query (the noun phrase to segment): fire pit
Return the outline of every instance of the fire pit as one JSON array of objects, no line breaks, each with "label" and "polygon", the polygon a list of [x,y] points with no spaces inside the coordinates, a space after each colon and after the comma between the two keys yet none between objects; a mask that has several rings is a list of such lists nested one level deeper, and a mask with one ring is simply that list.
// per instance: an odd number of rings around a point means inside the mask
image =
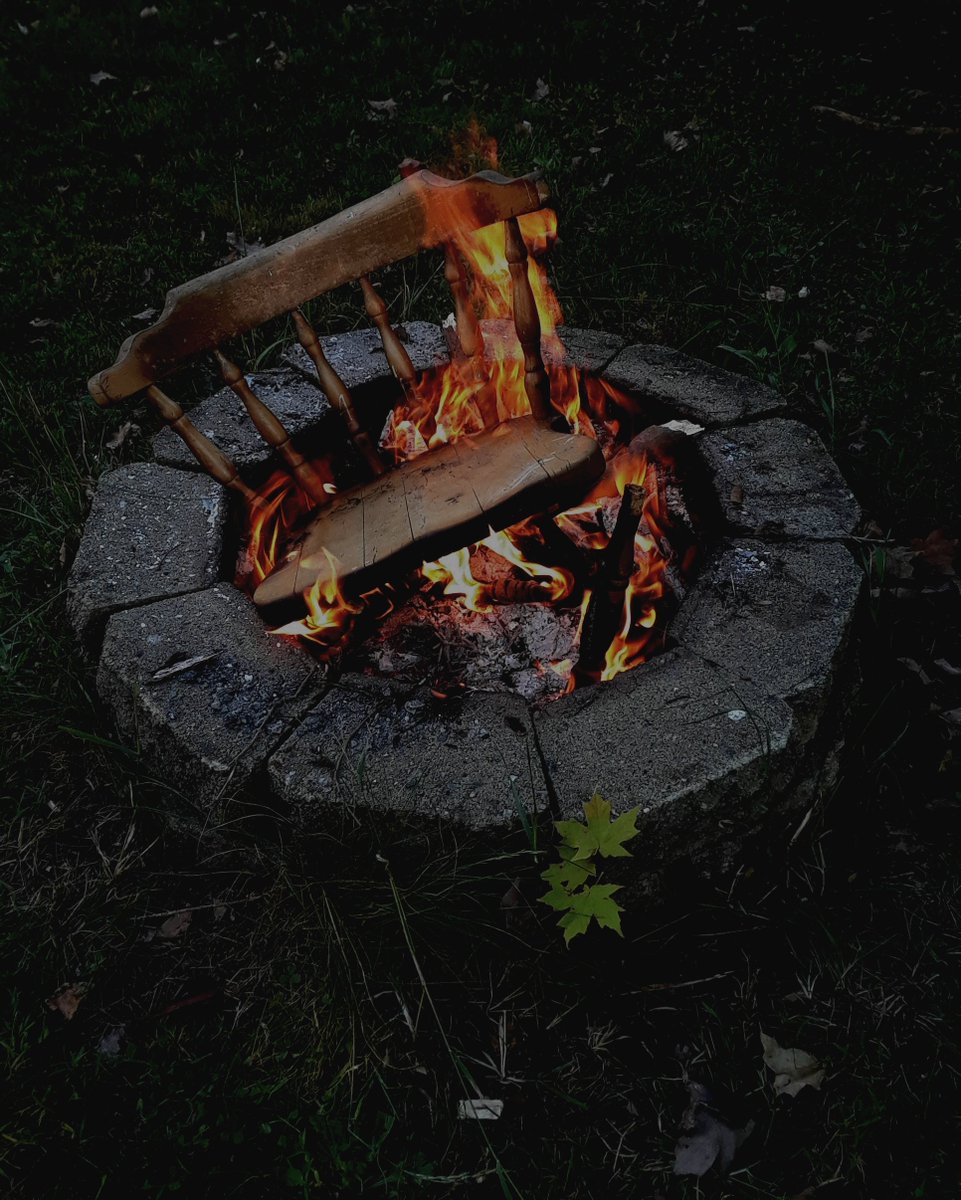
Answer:
[{"label": "fire pit", "polygon": [[[485,502],[485,471],[504,468],[506,441],[537,411],[531,378],[540,359],[517,316],[517,271],[490,227],[458,233],[446,253],[458,319],[443,328],[416,321],[380,339],[370,331],[315,338],[307,323],[277,369],[245,377],[223,359],[228,385],[192,412],[194,450],[209,439],[228,454],[226,483],[246,497],[243,505],[199,472],[195,460],[169,428],[155,438],[155,462],[121,468],[103,476],[72,574],[72,619],[85,643],[99,656],[98,689],[124,734],[206,807],[242,794],[267,802],[303,829],[361,808],[423,822],[454,822],[478,829],[508,828],[530,811],[572,817],[595,788],[619,808],[640,804],[647,848],[638,865],[662,864],[685,854],[714,859],[777,812],[805,801],[830,772],[860,573],[844,545],[859,512],[833,463],[811,429],[784,416],[784,402],[766,387],[657,346],[625,346],[616,336],[564,327],[540,260],[553,235],[552,213],[520,219],[551,412],[564,418],[549,445],[561,452],[556,496],[549,463],[530,453]],[[325,523],[320,554],[310,551],[327,495],[331,513],[372,512],[364,470],[375,462],[403,480],[407,495],[424,479],[424,464],[446,472],[444,503],[459,506],[470,491],[480,515],[455,519],[426,509],[423,541],[405,504],[403,539],[391,541],[387,485],[378,483],[376,529],[358,527],[365,553],[346,566],[328,548],[333,535]],[[248,391],[281,419],[280,434],[264,442],[243,418]],[[344,398],[380,436],[337,425]],[[549,502],[530,508],[529,472]],[[386,322],[378,297],[367,303],[383,337]]]}]

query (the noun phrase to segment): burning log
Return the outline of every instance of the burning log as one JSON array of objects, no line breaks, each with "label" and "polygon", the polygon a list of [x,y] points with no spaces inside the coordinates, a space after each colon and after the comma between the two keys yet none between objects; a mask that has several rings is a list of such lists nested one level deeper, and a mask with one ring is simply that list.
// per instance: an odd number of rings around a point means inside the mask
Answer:
[{"label": "burning log", "polygon": [[550,587],[534,579],[523,579],[512,577],[505,577],[500,579],[482,582],[481,597],[493,603],[513,603],[550,602],[553,596]]},{"label": "burning log", "polygon": [[622,622],[626,594],[634,568],[634,553],[635,539],[646,499],[644,486],[629,483],[625,488],[610,541],[603,555],[598,576],[590,597],[582,628],[579,658],[574,670],[576,686],[599,681],[604,667],[606,654]]},{"label": "burning log", "polygon": [[552,562],[569,571],[578,585],[582,585],[593,572],[596,565],[593,559],[577,546],[557,525],[550,514],[541,514],[531,519],[531,523],[538,531],[549,553]]}]

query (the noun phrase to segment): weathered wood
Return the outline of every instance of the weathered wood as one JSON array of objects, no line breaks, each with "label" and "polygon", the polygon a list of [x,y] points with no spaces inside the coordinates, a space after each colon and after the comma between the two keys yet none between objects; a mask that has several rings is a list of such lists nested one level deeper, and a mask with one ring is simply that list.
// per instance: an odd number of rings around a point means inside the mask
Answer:
[{"label": "weathered wood", "polygon": [[378,330],[388,363],[393,373],[405,388],[412,387],[416,380],[416,373],[408,353],[391,325],[386,304],[371,284],[367,276],[360,276],[360,282],[364,299],[365,310]]},{"label": "weathered wood", "polygon": [[213,354],[223,379],[240,399],[261,437],[280,454],[294,478],[312,500],[318,504],[325,504],[330,498],[324,487],[324,481],[316,470],[292,444],[290,435],[282,423],[267,405],[262,402],[251,389],[241,369],[218,349],[214,349]]},{"label": "weathered wood", "polygon": [[350,437],[375,476],[383,474],[385,467],[370,436],[361,424],[355,411],[351,394],[330,363],[313,328],[300,311],[296,309],[291,313],[298,339],[312,360],[322,389],[343,420]]},{"label": "weathered wood", "polygon": [[208,438],[190,421],[179,404],[152,384],[146,391],[147,399],[161,417],[185,443],[203,469],[212,477],[223,485],[239,493],[248,503],[255,506],[261,503],[259,496],[241,480],[237,466]]},{"label": "weathered wood", "polygon": [[376,196],[368,198],[325,221],[250,256],[220,268],[170,291],[158,322],[126,340],[114,365],[89,379],[89,392],[102,406],[116,403],[165,377],[187,358],[223,343],[335,287],[426,248],[440,245],[461,228],[478,228],[541,208],[550,192],[535,175],[510,180],[493,172],[483,172],[461,181],[447,180],[422,170]]},{"label": "weathered wood", "polygon": [[540,320],[529,278],[528,253],[516,217],[511,217],[505,223],[505,250],[512,283],[512,303],[514,324],[524,354],[525,376],[525,390],[534,416],[544,424],[551,422],[554,416],[549,400],[550,386],[542,358],[540,345],[541,331]]},{"label": "weathered wood", "polygon": [[576,499],[604,472],[604,458],[595,440],[583,436],[553,431],[531,417],[524,417],[442,447],[360,487],[340,494],[319,513],[291,557],[262,582],[253,598],[260,607],[295,605],[317,579],[330,577],[328,551],[337,560],[340,586],[349,594],[356,594],[391,577],[396,578],[424,560],[435,559],[487,535],[489,528],[502,529],[537,510]]}]

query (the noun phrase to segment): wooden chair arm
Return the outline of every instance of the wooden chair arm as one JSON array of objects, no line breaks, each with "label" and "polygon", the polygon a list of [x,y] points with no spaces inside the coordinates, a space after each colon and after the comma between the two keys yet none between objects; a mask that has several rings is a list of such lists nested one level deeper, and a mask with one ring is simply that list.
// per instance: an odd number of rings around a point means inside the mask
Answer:
[{"label": "wooden chair arm", "polygon": [[482,227],[541,208],[550,193],[536,173],[511,180],[493,172],[482,172],[460,181],[450,181],[423,169],[375,196],[251,256],[226,265],[170,291],[158,322],[125,340],[115,364],[89,379],[89,392],[100,405],[112,405],[167,376],[187,358],[213,348],[333,288],[393,262],[447,241],[458,229]]}]

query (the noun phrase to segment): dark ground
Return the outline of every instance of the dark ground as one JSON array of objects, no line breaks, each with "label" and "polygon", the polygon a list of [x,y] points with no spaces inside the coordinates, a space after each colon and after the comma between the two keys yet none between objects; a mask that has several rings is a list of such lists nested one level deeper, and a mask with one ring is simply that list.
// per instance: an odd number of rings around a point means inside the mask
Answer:
[{"label": "dark ground", "polygon": [[[929,7],[875,9],[846,34],[838,11],[744,3],[596,4],[575,17],[510,4],[236,5],[10,3],[2,14],[3,437],[3,884],[10,905],[2,933],[0,1177],[10,1197],[360,1195],[939,1197],[958,1193],[958,819],[959,597],[951,543],[959,517],[959,137],[869,130],[811,110],[823,104],[894,125],[961,126],[956,32]],[[84,398],[84,381],[170,287],[224,260],[238,237],[268,243],[387,185],[405,154],[443,167],[472,115],[498,140],[507,172],[542,166],[553,187],[563,235],[552,262],[568,321],[662,342],[771,381],[831,445],[869,516],[856,548],[871,578],[847,760],[840,784],[820,800],[793,844],[749,847],[744,871],[721,890],[680,879],[670,905],[627,915],[624,942],[597,930],[564,951],[546,909],[534,904],[505,930],[498,899],[515,877],[528,900],[539,892],[538,863],[522,831],[492,852],[440,834],[429,846],[364,827],[322,830],[308,845],[243,822],[193,838],[168,820],[183,798],[115,741],[64,619],[64,584],[96,475],[144,452],[154,421],[139,404],[104,414]],[[726,1117],[756,1122],[729,1175],[672,1176],[686,1072],[717,1090]],[[759,1028],[822,1059],[830,1071],[821,1090],[776,1098],[760,1054]],[[437,318],[448,310],[431,264],[388,274],[386,294],[395,315]],[[506,1107],[496,1124],[452,1119],[467,1077]],[[360,307],[347,291],[313,307],[318,327],[355,325]],[[44,1002],[67,985],[81,1000],[70,1020]],[[277,354],[279,327],[248,344],[248,360]],[[192,924],[169,937],[168,918],[188,909]],[[199,374],[179,394],[210,389]]]}]

